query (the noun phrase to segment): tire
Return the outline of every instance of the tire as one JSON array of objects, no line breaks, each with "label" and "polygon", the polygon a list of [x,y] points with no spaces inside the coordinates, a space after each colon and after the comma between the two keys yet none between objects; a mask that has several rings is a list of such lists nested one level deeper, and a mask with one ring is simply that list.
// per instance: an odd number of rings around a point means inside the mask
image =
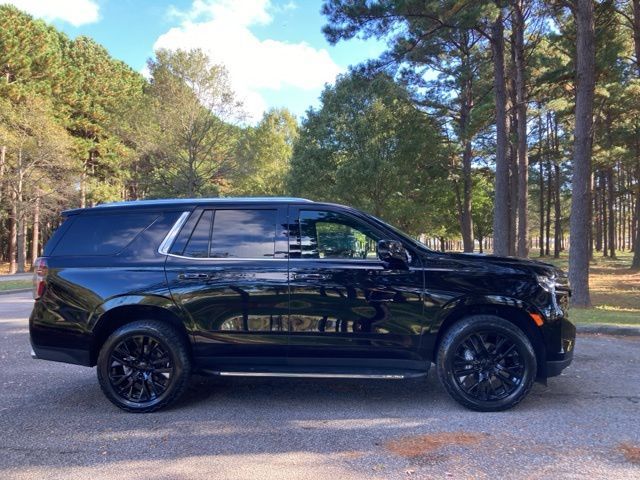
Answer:
[{"label": "tire", "polygon": [[536,377],[537,367],[536,355],[530,341],[523,331],[505,319],[490,315],[473,315],[465,318],[456,323],[447,331],[438,348],[437,369],[439,379],[451,397],[466,408],[478,411],[500,411],[512,408],[524,399],[531,389]]},{"label": "tire", "polygon": [[191,371],[191,361],[187,339],[171,325],[155,320],[139,320],[123,326],[110,335],[101,348],[97,363],[97,375],[102,391],[109,400],[120,408],[128,412],[141,413],[156,411],[173,403],[181,396],[188,387]]}]

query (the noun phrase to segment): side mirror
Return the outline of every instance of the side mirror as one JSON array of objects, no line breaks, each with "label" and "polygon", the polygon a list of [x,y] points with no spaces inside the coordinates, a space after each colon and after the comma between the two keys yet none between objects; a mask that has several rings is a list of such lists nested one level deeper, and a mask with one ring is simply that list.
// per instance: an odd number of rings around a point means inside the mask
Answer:
[{"label": "side mirror", "polygon": [[411,259],[409,254],[401,242],[394,240],[379,240],[377,246],[377,250],[378,258],[390,268],[395,269],[407,269]]}]

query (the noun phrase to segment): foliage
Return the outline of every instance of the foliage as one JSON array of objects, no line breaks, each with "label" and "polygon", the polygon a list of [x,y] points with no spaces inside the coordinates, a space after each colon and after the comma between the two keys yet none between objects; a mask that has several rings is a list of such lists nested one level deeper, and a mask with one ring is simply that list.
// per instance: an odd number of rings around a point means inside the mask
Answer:
[{"label": "foliage", "polygon": [[429,188],[446,177],[445,159],[442,148],[443,139],[440,131],[431,119],[413,105],[406,90],[382,73],[371,79],[355,72],[339,78],[334,87],[326,87],[321,97],[322,106],[317,110],[310,110],[301,128],[299,140],[294,149],[289,185],[293,193],[325,201],[342,202],[362,208],[376,215],[390,220],[408,231],[419,233],[427,224],[430,209],[425,207],[429,200],[434,200]]},{"label": "foliage", "polygon": [[242,115],[242,107],[231,88],[226,70],[218,65],[212,65],[204,52],[197,50],[177,51],[159,50],[148,65],[151,76],[149,91],[151,112],[153,122],[148,132],[148,140],[152,182],[149,187],[150,196],[217,196],[225,189],[225,178],[235,170],[235,159],[233,154],[237,133],[236,129],[230,122],[238,121]]},{"label": "foliage", "polygon": [[287,109],[274,109],[265,113],[262,119],[257,126],[247,128],[239,142],[237,155],[238,163],[238,173],[233,190],[233,194],[274,196],[283,195],[287,192],[286,180],[290,169],[290,160],[292,156],[294,145],[298,137],[298,124],[293,115]]}]

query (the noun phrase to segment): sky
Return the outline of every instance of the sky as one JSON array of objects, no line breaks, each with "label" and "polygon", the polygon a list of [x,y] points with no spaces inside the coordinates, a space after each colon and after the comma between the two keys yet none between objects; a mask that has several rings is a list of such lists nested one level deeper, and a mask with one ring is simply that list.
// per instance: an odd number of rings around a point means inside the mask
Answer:
[{"label": "sky", "polygon": [[146,62],[157,48],[177,49],[203,48],[215,63],[224,64],[228,70],[234,90],[243,102],[250,123],[256,123],[267,109],[285,106],[300,118],[310,106],[318,107],[318,98],[325,84],[331,83],[350,66],[378,56],[384,50],[384,43],[374,40],[352,40],[332,46],[326,41],[321,31],[326,19],[320,14],[321,0],[0,0],[0,3],[10,3],[36,17],[48,21],[73,38],[79,35],[88,35],[107,48],[113,57],[123,60],[135,70],[145,73]]}]

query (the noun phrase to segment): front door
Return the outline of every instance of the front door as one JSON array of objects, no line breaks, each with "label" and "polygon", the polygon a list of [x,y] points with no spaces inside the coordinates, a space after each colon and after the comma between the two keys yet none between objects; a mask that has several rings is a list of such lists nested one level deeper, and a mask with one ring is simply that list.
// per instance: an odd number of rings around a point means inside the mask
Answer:
[{"label": "front door", "polygon": [[243,207],[234,208],[218,207],[197,209],[190,217],[171,250],[166,263],[167,280],[174,300],[188,313],[191,321],[190,329],[194,339],[194,354],[200,364],[211,368],[247,362],[255,364],[284,364],[286,360],[287,341],[288,285],[287,233],[281,226],[286,224],[286,207]]},{"label": "front door", "polygon": [[352,214],[328,207],[300,207],[290,208],[289,217],[291,234],[290,247],[290,309],[289,324],[290,336],[289,363],[296,365],[333,365],[363,367],[423,368],[425,363],[417,354],[424,320],[421,298],[423,287],[423,273],[414,254],[411,268],[401,270],[389,269],[378,259],[376,250],[378,239],[394,239],[391,233],[382,231],[374,224]]}]

